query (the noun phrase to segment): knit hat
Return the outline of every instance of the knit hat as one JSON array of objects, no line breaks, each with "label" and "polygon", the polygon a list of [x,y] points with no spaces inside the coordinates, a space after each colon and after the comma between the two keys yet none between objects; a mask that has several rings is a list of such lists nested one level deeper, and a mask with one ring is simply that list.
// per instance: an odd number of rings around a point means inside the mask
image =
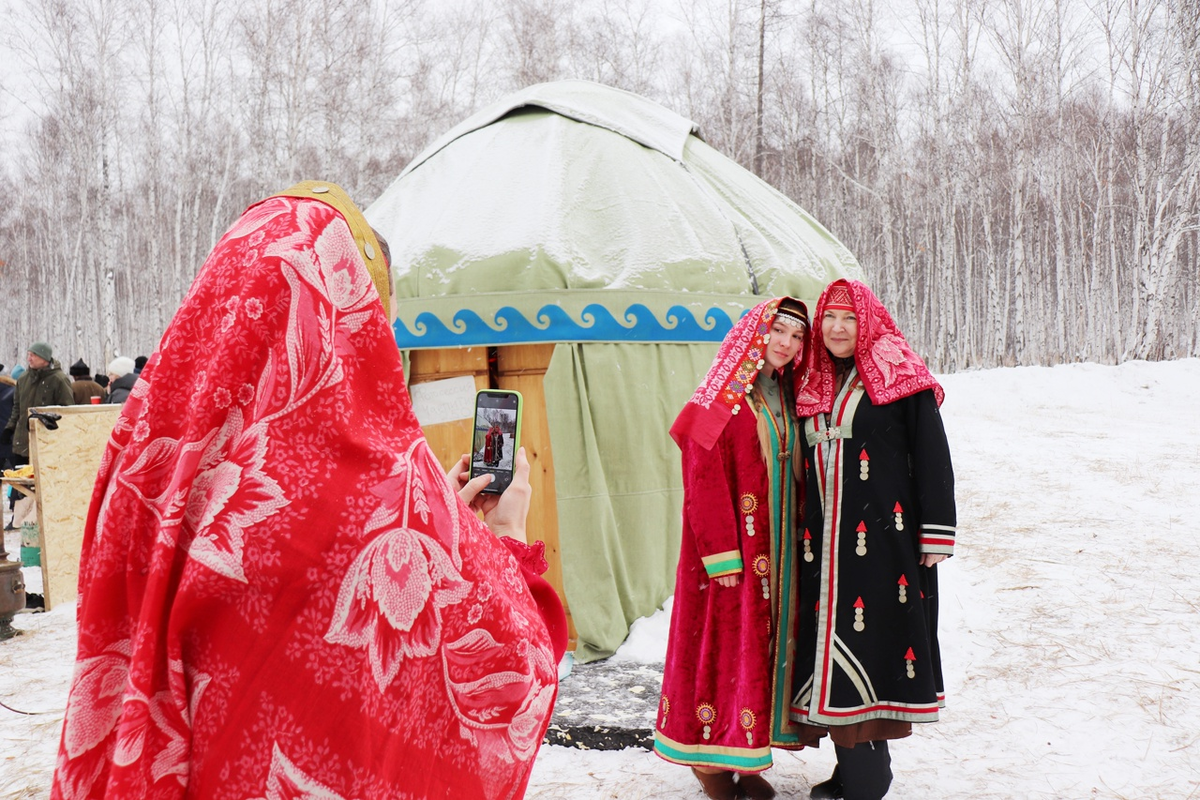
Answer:
[{"label": "knit hat", "polygon": [[13,369],[11,375],[15,379],[19,378],[25,371],[25,368],[21,365],[17,364]]},{"label": "knit hat", "polygon": [[52,361],[53,357],[52,347],[48,343],[42,342],[35,342],[28,348],[28,352],[38,356],[47,362]]},{"label": "knit hat", "polygon": [[69,373],[71,377],[75,377],[86,378],[90,376],[91,372],[90,368],[81,358],[69,367]]},{"label": "knit hat", "polygon": [[106,373],[99,373],[93,376],[93,380],[102,388],[107,388],[109,384],[110,380]]},{"label": "knit hat", "polygon": [[108,364],[107,373],[114,375],[118,378],[123,377],[133,372],[135,367],[133,359],[122,356],[114,359]]}]

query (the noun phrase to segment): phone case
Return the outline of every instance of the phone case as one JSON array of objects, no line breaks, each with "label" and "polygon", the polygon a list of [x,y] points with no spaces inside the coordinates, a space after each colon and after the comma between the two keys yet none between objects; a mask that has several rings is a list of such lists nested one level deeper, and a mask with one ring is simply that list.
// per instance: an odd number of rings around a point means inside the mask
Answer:
[{"label": "phone case", "polygon": [[[524,399],[519,391],[506,389],[481,389],[476,392],[473,412],[472,425],[478,419],[481,395],[492,395],[501,393],[515,397],[517,401],[516,410],[516,419],[512,445],[512,456],[514,460],[517,452],[521,446]],[[469,478],[472,479],[477,476],[476,467],[473,456],[475,449],[474,439],[471,447],[472,455],[469,471]],[[508,486],[507,482],[502,488],[493,488],[497,483],[492,484],[482,490],[483,493],[500,494]]]}]

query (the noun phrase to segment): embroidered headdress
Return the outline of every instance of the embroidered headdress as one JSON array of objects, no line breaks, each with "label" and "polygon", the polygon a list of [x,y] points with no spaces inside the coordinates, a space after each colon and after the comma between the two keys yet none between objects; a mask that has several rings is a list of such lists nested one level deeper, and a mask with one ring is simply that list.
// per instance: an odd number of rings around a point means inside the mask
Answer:
[{"label": "embroidered headdress", "polygon": [[857,318],[858,336],[854,354],[855,363],[871,402],[876,405],[890,403],[926,389],[933,389],[939,406],[944,398],[944,392],[923,361],[910,347],[886,309],[869,288],[861,282],[842,279],[829,284],[817,303],[811,346],[796,395],[797,415],[803,417],[831,411],[834,397],[834,365],[823,340],[821,321],[827,309],[853,310]]},{"label": "embroidered headdress", "polygon": [[789,326],[808,330],[809,323],[806,306],[799,301],[788,298],[782,298],[777,310],[774,320]]},{"label": "embroidered headdress", "polygon": [[[770,299],[754,307],[737,322],[725,337],[705,378],[678,416],[670,430],[671,437],[679,444],[683,437],[691,438],[707,450],[711,448],[733,415],[738,413],[739,405],[765,364],[766,349],[772,324],[778,314],[782,323],[807,326],[807,309],[801,301],[786,297]],[[807,346],[797,354],[793,364],[793,376],[798,381]]]},{"label": "embroidered headdress", "polygon": [[839,281],[832,284],[828,287],[823,310],[838,310],[855,311],[848,285],[843,281]]}]

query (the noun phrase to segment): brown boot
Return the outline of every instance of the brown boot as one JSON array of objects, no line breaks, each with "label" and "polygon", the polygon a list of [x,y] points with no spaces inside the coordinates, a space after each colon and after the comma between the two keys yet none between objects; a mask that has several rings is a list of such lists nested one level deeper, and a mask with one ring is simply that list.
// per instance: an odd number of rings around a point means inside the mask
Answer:
[{"label": "brown boot", "polygon": [[727,771],[712,773],[704,773],[692,767],[693,773],[701,784],[705,795],[713,800],[737,800],[738,796],[737,786],[734,780],[734,773]]},{"label": "brown boot", "polygon": [[739,775],[737,783],[740,796],[754,800],[770,800],[776,796],[776,792],[768,781],[758,773],[744,773]]}]

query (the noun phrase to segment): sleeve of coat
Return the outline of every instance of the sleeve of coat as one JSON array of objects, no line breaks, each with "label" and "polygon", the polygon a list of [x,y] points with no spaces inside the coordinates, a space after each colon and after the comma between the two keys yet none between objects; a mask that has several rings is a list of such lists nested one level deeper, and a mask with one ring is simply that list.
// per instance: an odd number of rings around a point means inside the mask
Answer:
[{"label": "sleeve of coat", "polygon": [[925,390],[909,399],[909,423],[913,456],[913,473],[922,515],[919,536],[920,552],[952,556],[956,534],[956,510],[954,494],[954,476],[948,444],[933,390]]},{"label": "sleeve of coat", "polygon": [[541,576],[549,569],[544,556],[545,550],[544,543],[536,540],[531,546],[506,536],[499,538],[516,559],[539,612],[545,622],[556,661],[561,660],[569,643],[569,630],[565,612],[561,600],[550,583]]},{"label": "sleeve of coat", "polygon": [[684,489],[684,521],[691,531],[700,557],[708,575],[712,578],[740,574],[743,568],[738,527],[735,515],[724,445],[725,437],[724,433],[709,451],[689,439],[685,439],[682,446],[682,469]]}]

